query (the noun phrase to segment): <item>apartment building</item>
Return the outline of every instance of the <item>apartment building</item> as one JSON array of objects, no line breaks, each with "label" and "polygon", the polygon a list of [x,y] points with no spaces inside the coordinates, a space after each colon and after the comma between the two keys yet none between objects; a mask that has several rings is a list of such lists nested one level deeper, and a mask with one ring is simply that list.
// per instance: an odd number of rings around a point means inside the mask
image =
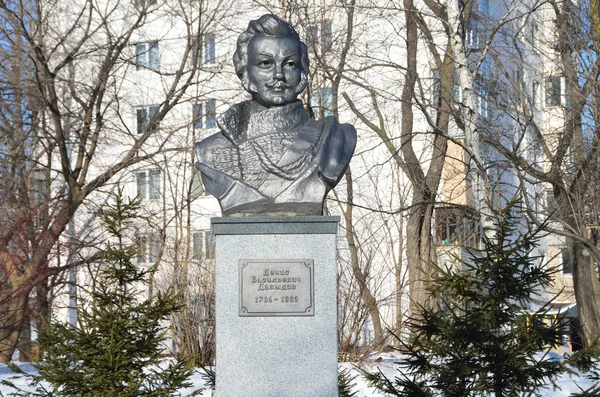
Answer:
[{"label": "apartment building", "polygon": [[[341,122],[354,123],[360,140],[351,166],[352,180],[345,179],[329,197],[326,212],[342,216],[339,238],[340,276],[340,333],[349,344],[367,344],[374,336],[374,322],[381,321],[384,327],[400,331],[409,307],[406,238],[407,212],[413,204],[414,190],[406,171],[393,157],[406,143],[403,137],[402,93],[407,76],[406,15],[394,2],[358,2],[353,6],[332,0],[263,4],[246,1],[156,0],[119,1],[105,0],[100,3],[115,14],[103,13],[99,4],[96,15],[107,15],[104,34],[123,33],[143,14],[143,22],[133,30],[109,83],[110,101],[103,107],[105,132],[89,173],[98,175],[122,159],[143,136],[143,144],[135,149],[141,161],[116,173],[79,209],[65,238],[88,242],[102,237],[95,225],[95,215],[111,190],[124,185],[127,196],[141,198],[144,209],[132,239],[139,247],[138,263],[143,266],[161,262],[154,288],[176,284],[186,293],[199,322],[211,317],[213,254],[209,218],[220,215],[219,203],[205,192],[194,166],[193,143],[218,131],[217,117],[233,104],[249,97],[242,89],[231,62],[237,38],[250,21],[271,10],[292,23],[310,48],[311,81],[302,98],[313,117],[320,118],[335,114]],[[503,141],[507,146],[520,142],[537,165],[545,167],[535,136],[522,127],[517,111],[507,105],[523,95],[543,131],[555,131],[561,124],[561,106],[565,100],[564,80],[552,64],[552,11],[545,8],[531,12],[526,1],[519,6],[482,0],[475,2],[467,25],[456,30],[463,53],[455,55],[451,91],[445,93],[444,77],[433,47],[443,56],[448,38],[443,19],[426,16],[422,30],[414,70],[418,75],[414,97],[411,143],[423,173],[436,161],[435,138],[441,132],[450,135],[430,229],[441,261],[452,255],[463,257],[469,249],[480,249],[480,239],[490,226],[485,216],[486,207],[494,204],[494,193],[514,194],[523,185],[519,175],[503,161],[498,151],[482,143],[481,134],[506,133]],[[555,303],[556,313],[575,313],[569,262],[564,240],[554,235],[546,237],[537,252],[545,263],[562,267],[554,288],[561,293]],[[75,307],[83,292],[73,286],[90,281],[90,270],[85,266],[70,274],[71,287],[56,296],[57,317],[76,323]],[[548,186],[528,180],[527,190],[539,214],[551,213],[552,202]],[[59,2],[62,6],[51,11],[65,29],[79,17],[69,2]],[[377,302],[378,319],[373,316],[373,308],[364,308],[356,277],[363,277]],[[83,87],[86,67],[94,79],[96,57],[77,62],[78,79]],[[447,126],[440,130],[441,98],[449,101]],[[447,1],[447,6],[461,10],[459,2]],[[355,239],[350,245],[345,231],[350,229]],[[556,291],[544,291],[544,300]],[[90,245],[79,254],[98,248]],[[361,271],[353,270],[355,260]],[[70,97],[67,86],[63,95]]]}]

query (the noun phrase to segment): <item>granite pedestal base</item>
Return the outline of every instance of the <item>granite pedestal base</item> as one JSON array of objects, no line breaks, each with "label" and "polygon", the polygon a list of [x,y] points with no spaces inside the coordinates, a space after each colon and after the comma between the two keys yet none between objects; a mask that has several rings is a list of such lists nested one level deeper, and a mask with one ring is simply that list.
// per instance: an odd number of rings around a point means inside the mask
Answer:
[{"label": "granite pedestal base", "polygon": [[[318,216],[274,217],[212,218],[212,231],[216,240],[216,397],[338,397],[337,357],[336,248],[336,236],[339,218]],[[287,290],[285,299],[294,299],[296,295],[305,300],[308,287],[312,288],[311,305],[302,314],[278,302],[283,299],[281,291],[271,294],[268,286],[259,290],[258,284],[251,286],[255,289],[242,297],[240,290],[252,283],[252,277],[244,276],[248,261],[271,264],[259,269],[264,274],[269,267],[272,275],[279,263],[284,270],[287,262],[311,263],[313,273],[310,282],[303,273],[301,280],[293,274],[299,264],[294,264],[291,274],[280,274],[284,279],[270,280],[270,289],[297,284],[298,290]],[[278,299],[273,313],[263,313],[255,307],[243,307],[241,300],[257,301],[260,297],[267,299]],[[253,281],[265,281],[258,278]]]}]

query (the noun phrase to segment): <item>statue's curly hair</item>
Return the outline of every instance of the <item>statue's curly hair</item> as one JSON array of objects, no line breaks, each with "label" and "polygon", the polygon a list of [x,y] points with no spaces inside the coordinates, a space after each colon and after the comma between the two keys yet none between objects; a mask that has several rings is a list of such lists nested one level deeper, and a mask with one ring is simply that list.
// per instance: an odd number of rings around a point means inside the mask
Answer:
[{"label": "statue's curly hair", "polygon": [[252,92],[256,91],[251,85],[247,76],[247,65],[248,61],[247,48],[249,41],[256,35],[265,35],[275,37],[291,36],[300,40],[301,55],[300,59],[301,75],[301,80],[298,86],[296,94],[300,94],[306,87],[308,83],[309,60],[308,55],[308,50],[306,44],[301,41],[297,32],[292,26],[275,15],[271,14],[265,14],[258,19],[250,21],[247,29],[238,37],[237,44],[237,48],[233,56],[233,61],[236,73],[240,79],[245,91]]}]

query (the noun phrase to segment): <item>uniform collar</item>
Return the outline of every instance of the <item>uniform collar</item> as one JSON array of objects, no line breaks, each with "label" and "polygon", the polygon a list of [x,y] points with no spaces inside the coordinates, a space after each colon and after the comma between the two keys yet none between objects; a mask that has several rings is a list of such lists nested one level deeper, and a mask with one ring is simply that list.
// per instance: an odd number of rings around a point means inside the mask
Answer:
[{"label": "uniform collar", "polygon": [[268,108],[259,107],[254,101],[245,101],[234,105],[223,114],[218,121],[219,126],[225,136],[234,143],[241,143],[249,138],[253,138],[275,132],[289,130],[293,129],[307,122],[309,117],[304,107],[302,102],[299,100],[290,104]]}]

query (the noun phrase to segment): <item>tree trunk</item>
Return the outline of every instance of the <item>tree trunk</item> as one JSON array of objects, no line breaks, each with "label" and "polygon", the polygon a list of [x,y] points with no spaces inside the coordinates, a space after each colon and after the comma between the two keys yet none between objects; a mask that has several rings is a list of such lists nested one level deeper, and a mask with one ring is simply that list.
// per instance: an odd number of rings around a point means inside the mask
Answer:
[{"label": "tree trunk", "polygon": [[[415,207],[410,214],[407,224],[407,237],[406,241],[407,251],[407,260],[409,265],[411,308],[411,316],[415,316],[420,311],[419,307],[427,307],[428,303],[427,280],[431,277],[432,265],[436,263],[437,257],[435,250],[432,243],[431,226],[431,220],[433,209],[433,205],[428,205],[424,204]],[[413,202],[419,202],[422,197],[413,197]]]},{"label": "tree trunk", "polygon": [[21,328],[23,324],[26,305],[26,298],[25,294],[15,294],[7,300],[5,304],[0,305],[0,363],[9,363],[18,344]]},{"label": "tree trunk", "polygon": [[[398,229],[398,257],[396,262],[395,273],[396,282],[395,289],[395,305],[396,309],[395,328],[396,335],[399,337],[403,327],[403,321],[402,304],[404,292],[403,268],[404,256],[403,254],[404,250],[404,220],[400,218]],[[395,346],[399,348],[401,345],[401,340],[395,337]]]},{"label": "tree trunk", "polygon": [[31,355],[32,350],[31,347],[31,318],[30,313],[29,302],[25,308],[25,313],[20,333],[18,345],[19,355],[19,361],[23,362],[27,362],[32,360]]},{"label": "tree trunk", "polygon": [[599,311],[600,305],[600,283],[593,259],[586,250],[581,242],[576,242],[567,237],[567,245],[569,253],[569,257],[572,261],[573,277],[573,282],[576,287],[575,292],[579,318],[586,343],[592,343],[600,334],[600,315]]},{"label": "tree trunk", "polygon": [[427,304],[426,278],[431,274],[431,266],[436,260],[435,250],[432,245],[431,224],[434,203],[444,162],[445,148],[445,140],[440,141],[439,135],[435,139],[430,167],[426,175],[421,167],[420,160],[416,155],[412,147],[414,114],[413,113],[413,102],[416,82],[418,74],[417,54],[418,50],[418,33],[416,13],[417,11],[412,0],[404,0],[407,44],[407,67],[406,78],[402,93],[402,129],[401,133],[402,153],[406,164],[405,169],[413,187],[412,203],[414,207],[410,212],[407,224],[407,258],[409,270],[411,309],[411,317],[419,311],[419,307]]},{"label": "tree trunk", "polygon": [[[42,328],[46,322],[51,320],[50,306],[51,308],[49,293],[49,282],[47,278],[41,282],[37,288],[36,301],[37,299],[37,307],[35,315],[35,323],[38,330]],[[43,349],[40,346],[37,354],[36,352],[36,357],[38,360],[42,360],[44,353]]]}]

